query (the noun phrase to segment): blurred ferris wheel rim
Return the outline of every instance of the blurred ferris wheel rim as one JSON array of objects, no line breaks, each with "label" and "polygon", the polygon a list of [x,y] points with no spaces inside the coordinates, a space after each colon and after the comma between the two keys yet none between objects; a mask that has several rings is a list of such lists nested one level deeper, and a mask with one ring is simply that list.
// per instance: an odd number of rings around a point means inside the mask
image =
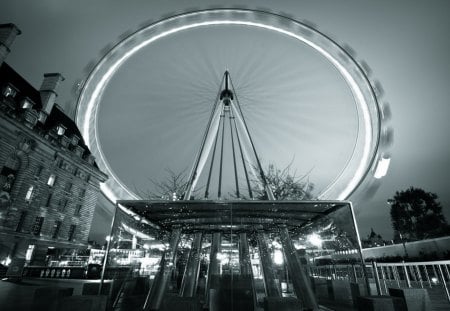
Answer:
[{"label": "blurred ferris wheel rim", "polygon": [[337,69],[351,91],[357,111],[359,128],[354,148],[351,157],[339,175],[318,195],[319,199],[347,200],[358,189],[384,176],[389,166],[390,156],[387,148],[392,138],[392,130],[385,125],[389,115],[389,106],[380,104],[381,86],[369,79],[369,71],[366,65],[355,60],[354,53],[348,48],[344,48],[329,37],[308,24],[288,17],[260,10],[242,9],[209,9],[185,13],[166,18],[142,28],[124,38],[106,53],[90,72],[83,85],[78,97],[76,121],[88,146],[95,157],[99,168],[109,175],[108,181],[101,185],[102,192],[113,202],[119,199],[135,199],[139,197],[120,181],[106,159],[98,135],[98,109],[104,91],[108,83],[123,63],[141,49],[160,39],[184,30],[194,29],[216,25],[236,25],[259,28],[284,35],[307,45],[324,57]]}]

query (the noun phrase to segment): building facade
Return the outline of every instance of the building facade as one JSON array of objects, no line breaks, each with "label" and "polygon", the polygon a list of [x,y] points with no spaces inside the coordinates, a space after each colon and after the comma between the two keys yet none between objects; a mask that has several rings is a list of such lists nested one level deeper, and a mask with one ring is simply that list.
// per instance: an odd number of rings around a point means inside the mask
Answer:
[{"label": "building facade", "polygon": [[12,24],[0,25],[0,253],[0,262],[7,263],[13,258],[25,258],[35,264],[43,264],[49,249],[64,249],[86,247],[91,224],[100,189],[99,184],[107,179],[106,175],[99,170],[76,125],[55,102],[57,95],[56,91],[58,86],[64,79],[60,73],[45,74],[41,87],[38,91],[4,61],[15,38],[21,32]]}]

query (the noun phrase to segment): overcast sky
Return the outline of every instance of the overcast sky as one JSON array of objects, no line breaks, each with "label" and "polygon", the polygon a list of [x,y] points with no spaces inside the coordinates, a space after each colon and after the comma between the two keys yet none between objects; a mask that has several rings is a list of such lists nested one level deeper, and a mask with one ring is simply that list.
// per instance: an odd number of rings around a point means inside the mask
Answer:
[{"label": "overcast sky", "polygon": [[[293,18],[313,22],[319,29],[342,43],[350,45],[356,52],[358,60],[365,60],[372,70],[372,77],[380,81],[385,92],[383,100],[390,104],[393,118],[390,122],[395,131],[391,167],[375,196],[363,204],[356,206],[361,235],[367,235],[371,227],[388,239],[393,237],[386,200],[399,190],[414,186],[437,193],[444,207],[446,217],[450,219],[450,193],[447,180],[450,174],[450,142],[448,138],[450,110],[450,64],[449,57],[450,1],[388,1],[331,0],[326,1],[244,1],[240,3],[250,8],[265,8],[274,12],[287,12]],[[38,89],[44,72],[61,72],[67,78],[60,90],[58,101],[69,113],[73,113],[75,102],[72,91],[74,84],[85,77],[89,66],[97,61],[112,44],[116,43],[121,35],[138,29],[149,21],[195,9],[209,8],[218,5],[232,7],[239,1],[141,1],[122,1],[108,0],[84,1],[54,0],[28,1],[6,0],[1,3],[0,18],[2,23],[13,22],[24,32],[17,39],[6,61]],[[335,73],[303,47],[294,47],[304,54],[302,70],[307,77],[305,83],[314,83],[314,72],[320,72],[319,78],[330,83],[318,83],[308,88],[314,92],[307,96],[308,100],[327,102],[326,93],[346,103],[346,90],[335,77]],[[119,72],[112,85],[123,85],[134,72],[139,75],[147,74],[151,61],[149,51],[143,51]],[[117,101],[104,109],[104,119],[100,116],[100,131],[108,132],[108,115],[125,116],[128,110],[131,117],[136,119],[139,109],[127,110],[127,103]],[[124,138],[129,136],[119,132],[112,136],[102,135],[113,155],[114,141],[132,143]],[[99,229],[107,222],[108,211],[99,209],[95,221]],[[300,172],[314,167],[313,172],[330,171],[322,165],[308,163]],[[115,98],[128,90],[124,89],[110,88],[105,96]],[[293,133],[305,129],[305,122],[288,131],[287,139],[293,139]],[[342,135],[338,139],[344,153],[351,140]],[[270,38],[264,47],[270,49],[270,42],[288,46],[279,38]],[[299,151],[287,151],[283,164],[293,155],[300,161]],[[119,171],[127,166],[117,158],[110,158]],[[195,83],[175,91],[181,93],[195,90]],[[163,50],[176,42],[170,40],[154,48]],[[198,67],[192,65],[192,71],[177,69],[182,78]],[[122,177],[128,182],[140,182],[129,178],[137,175],[135,167],[132,175]],[[270,52],[256,57],[266,61],[273,57]],[[129,89],[137,91],[146,86],[129,84]],[[280,77],[284,64],[280,64],[280,71],[274,70],[273,77]],[[269,160],[276,160],[267,150],[261,150]],[[351,114],[345,113],[345,124],[351,124]],[[255,108],[255,123],[262,114]],[[181,78],[171,80],[174,85],[183,82]],[[194,116],[193,111],[184,115],[188,120]],[[200,64],[201,53],[192,63]],[[249,66],[256,76],[258,68]],[[252,49],[251,45],[245,47],[243,53]],[[284,84],[274,84],[274,88],[282,88]],[[207,115],[207,109],[195,115]],[[129,133],[139,141],[135,133]],[[162,138],[154,136],[154,142]],[[310,151],[313,145],[305,145]],[[315,126],[321,125],[318,118]],[[324,158],[322,163],[330,163]],[[170,114],[174,121],[177,117]],[[184,45],[191,48],[195,45]],[[278,145],[278,149],[286,147]]]}]

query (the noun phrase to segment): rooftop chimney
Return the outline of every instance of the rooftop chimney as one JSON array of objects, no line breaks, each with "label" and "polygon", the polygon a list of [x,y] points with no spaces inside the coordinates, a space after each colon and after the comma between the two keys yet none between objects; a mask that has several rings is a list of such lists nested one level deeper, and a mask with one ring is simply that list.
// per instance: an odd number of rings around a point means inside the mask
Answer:
[{"label": "rooftop chimney", "polygon": [[48,115],[50,114],[55,103],[57,95],[56,90],[60,82],[64,81],[64,77],[58,73],[48,73],[44,75],[44,79],[40,88],[40,92],[42,105],[42,112]]},{"label": "rooftop chimney", "polygon": [[14,24],[10,23],[8,24],[0,24],[0,66],[6,58],[10,51],[10,48],[16,37],[16,36],[21,34],[21,31]]}]

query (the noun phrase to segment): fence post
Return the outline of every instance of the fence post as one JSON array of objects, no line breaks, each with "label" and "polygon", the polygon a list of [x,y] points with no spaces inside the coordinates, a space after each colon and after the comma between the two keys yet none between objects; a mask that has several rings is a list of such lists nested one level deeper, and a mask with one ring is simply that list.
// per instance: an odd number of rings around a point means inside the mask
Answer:
[{"label": "fence post", "polygon": [[408,272],[407,267],[404,261],[402,261],[404,271],[405,275],[405,279],[407,283],[408,288],[411,288],[412,287],[411,284]]},{"label": "fence post", "polygon": [[425,271],[425,275],[428,282],[430,288],[432,288],[432,285],[431,280],[429,276],[427,266],[424,266]]},{"label": "fence post", "polygon": [[353,277],[356,284],[358,281],[356,268],[354,264],[352,264]]},{"label": "fence post", "polygon": [[393,271],[393,274],[395,279],[397,283],[398,288],[402,287],[400,285],[400,278],[399,273],[397,267],[398,266],[394,266],[392,267]]},{"label": "fence post", "polygon": [[[383,281],[385,292],[388,293],[388,290],[386,280],[386,278],[387,280],[386,275],[384,271],[384,267],[382,265],[381,268],[381,273]],[[387,266],[386,268],[388,268]]]},{"label": "fence post", "polygon": [[378,277],[377,263],[374,261],[372,261],[372,263],[373,273],[376,285],[378,295],[382,295],[382,291],[379,276]]},{"label": "fence post", "polygon": [[423,286],[422,276],[421,275],[420,266],[416,265],[415,267],[418,275],[418,278],[421,288],[425,288]]},{"label": "fence post", "polygon": [[450,295],[449,290],[447,286],[445,278],[442,270],[441,265],[438,265],[438,267],[439,273],[443,283],[447,298],[448,301],[450,301]]}]

